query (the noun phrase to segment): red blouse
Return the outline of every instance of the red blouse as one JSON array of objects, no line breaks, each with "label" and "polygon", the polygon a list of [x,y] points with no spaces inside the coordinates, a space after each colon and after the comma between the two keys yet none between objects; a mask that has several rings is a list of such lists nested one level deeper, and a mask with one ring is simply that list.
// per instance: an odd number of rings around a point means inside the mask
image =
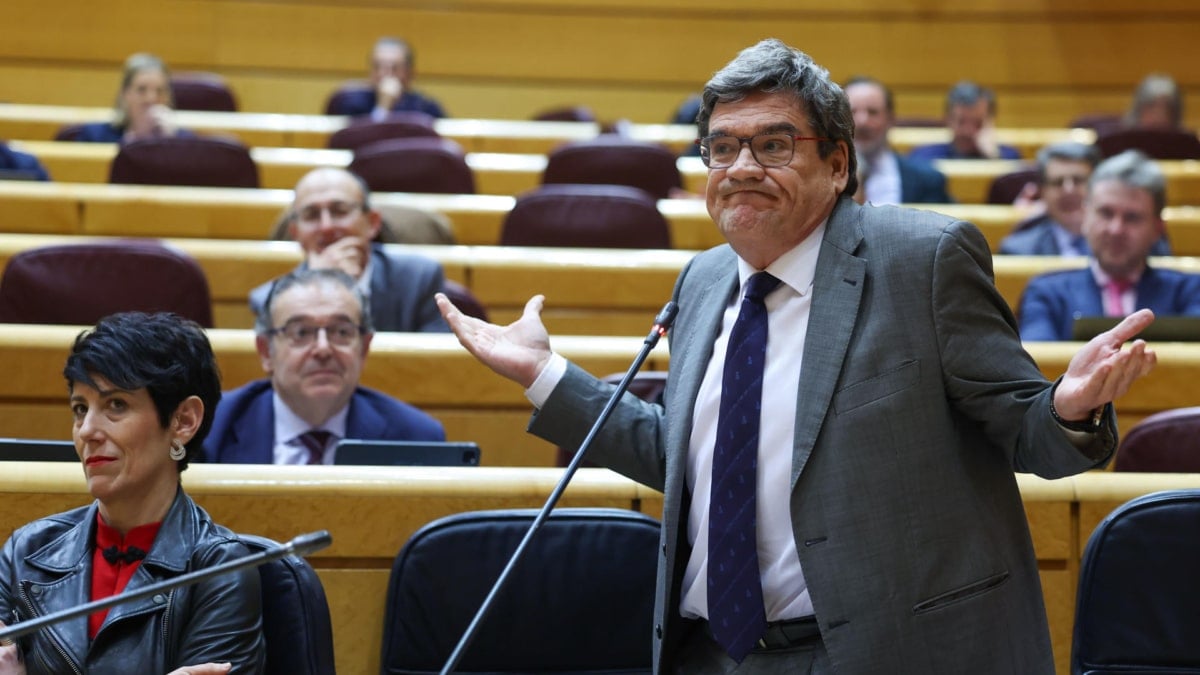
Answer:
[{"label": "red blouse", "polygon": [[[123,538],[118,530],[107,525],[98,511],[92,567],[91,601],[99,600],[121,593],[140,564],[142,559],[150,549],[162,522],[151,523],[134,528]],[[92,613],[89,617],[89,639],[94,639],[107,616],[108,609]]]}]

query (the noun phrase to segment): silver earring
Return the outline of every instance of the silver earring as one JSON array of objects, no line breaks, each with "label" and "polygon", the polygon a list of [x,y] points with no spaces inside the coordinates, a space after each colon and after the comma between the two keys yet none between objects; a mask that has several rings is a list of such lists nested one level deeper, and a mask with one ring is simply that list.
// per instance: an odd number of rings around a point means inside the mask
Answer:
[{"label": "silver earring", "polygon": [[187,451],[183,444],[177,438],[171,442],[171,448],[169,452],[169,457],[175,461],[180,461],[186,457]]}]

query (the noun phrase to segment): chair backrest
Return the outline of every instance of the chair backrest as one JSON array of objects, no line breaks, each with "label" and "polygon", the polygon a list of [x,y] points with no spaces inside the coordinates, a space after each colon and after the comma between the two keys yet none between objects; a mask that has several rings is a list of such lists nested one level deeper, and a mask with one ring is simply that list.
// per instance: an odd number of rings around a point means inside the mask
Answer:
[{"label": "chair backrest", "polygon": [[627,248],[671,248],[671,243],[668,223],[651,195],[641,189],[620,185],[551,184],[542,186],[519,196],[512,210],[505,216],[500,239],[500,245],[575,247]]},{"label": "chair backrest", "polygon": [[214,72],[174,72],[171,77],[171,86],[175,109],[186,110],[229,112],[236,112],[238,108],[235,96],[223,77]]},{"label": "chair backrest", "polygon": [[1150,415],[1131,428],[1121,441],[1114,464],[1114,471],[1149,472],[1200,472],[1200,407],[1189,407],[1164,411]]},{"label": "chair backrest", "polygon": [[593,139],[569,142],[550,151],[541,182],[545,184],[565,183],[626,185],[643,189],[657,199],[668,198],[673,189],[682,189],[682,182],[674,153],[661,145],[629,139],[616,134],[605,134]]},{"label": "chair backrest", "polygon": [[594,113],[588,106],[569,106],[544,110],[534,115],[532,119],[536,121],[569,121],[592,122],[597,121]]},{"label": "chair backrest", "polygon": [[342,83],[327,99],[324,111],[325,115],[343,115],[349,100],[357,99],[372,92],[372,87],[365,80],[351,80]]},{"label": "chair backrest", "polygon": [[54,137],[54,141],[77,141],[85,126],[85,122],[61,126],[57,131]]},{"label": "chair backrest", "polygon": [[443,283],[442,291],[453,304],[465,315],[488,321],[488,314],[485,307],[467,287],[452,280],[446,279]]},{"label": "chair backrest", "polygon": [[212,306],[208,284],[202,268],[188,255],[150,240],[128,240],[111,243],[84,243],[52,246],[23,250],[12,256],[0,278],[0,322],[15,323],[90,325],[109,314],[124,311],[171,311],[207,327],[213,327]]},{"label": "chair backrest", "polygon": [[138,139],[121,145],[110,167],[109,183],[217,187],[259,188],[259,171],[245,146],[231,140],[208,137],[182,137]]},{"label": "chair backrest", "polygon": [[467,164],[462,148],[452,140],[439,137],[412,137],[377,141],[358,148],[348,169],[364,179],[372,191],[457,194],[474,194],[475,186],[473,172]]},{"label": "chair backrest", "polygon": [[1130,149],[1138,149],[1153,159],[1169,160],[1200,159],[1200,139],[1191,131],[1150,129],[1119,129],[1098,135],[1095,144],[1103,157],[1107,158]]},{"label": "chair backrest", "polygon": [[1087,113],[1074,118],[1066,125],[1070,128],[1082,128],[1091,129],[1098,134],[1105,133],[1116,130],[1122,127],[1124,123],[1124,116],[1119,113]]},{"label": "chair backrest", "polygon": [[[460,672],[515,673],[649,673],[651,668],[651,631],[660,523],[644,514],[618,509],[568,508],[553,511],[532,539],[460,663]],[[430,522],[411,537],[395,559],[388,589],[380,673],[411,674],[439,672],[535,517],[535,509],[466,512]]]},{"label": "chair backrest", "polygon": [[1115,509],[1092,533],[1082,557],[1076,605],[1071,671],[1074,675],[1132,673],[1200,673],[1200,621],[1196,621],[1199,601],[1197,572],[1200,567],[1200,489],[1156,492],[1132,500]]},{"label": "chair backrest", "polygon": [[386,119],[375,121],[368,118],[353,122],[330,135],[328,142],[328,148],[355,150],[362,146],[372,142],[394,138],[417,137],[438,137],[438,132],[434,129],[435,118],[424,112],[391,112]]},{"label": "chair backrest", "polygon": [[[311,566],[301,557],[289,555],[259,566],[262,599],[263,627],[267,655],[265,672],[269,675],[335,675],[334,646],[329,609],[321,581]],[[276,548],[278,544],[272,540],[254,535],[239,534],[238,538],[254,553]]]},{"label": "chair backrest", "polygon": [[[667,371],[639,371],[631,381],[627,391],[643,400],[653,403],[663,404],[667,378]],[[567,467],[579,448],[564,448],[559,446],[556,453],[556,466]],[[603,381],[616,385],[623,379],[625,373],[614,373],[603,377]],[[580,466],[597,466],[593,463],[585,459]]]},{"label": "chair backrest", "polygon": [[1012,205],[1027,183],[1039,184],[1039,171],[1034,167],[1018,170],[1000,175],[993,179],[990,185],[986,204]]}]

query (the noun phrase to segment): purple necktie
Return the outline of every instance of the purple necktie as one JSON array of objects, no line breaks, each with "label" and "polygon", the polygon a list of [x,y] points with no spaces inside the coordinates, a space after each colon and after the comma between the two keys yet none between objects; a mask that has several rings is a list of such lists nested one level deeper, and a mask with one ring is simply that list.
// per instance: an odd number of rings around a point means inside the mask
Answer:
[{"label": "purple necktie", "polygon": [[307,464],[312,465],[316,465],[323,464],[324,451],[327,443],[332,433],[328,431],[319,429],[312,429],[298,436],[298,438],[302,445],[308,450],[309,456]]},{"label": "purple necktie", "polygon": [[763,298],[780,284],[780,280],[763,271],[748,278],[738,316],[731,331],[725,359],[716,439],[714,451],[710,499],[707,582],[709,622],[714,638],[739,664],[764,634],[766,622],[756,544],[756,475],[762,395],[762,383],[768,331],[767,313]]}]

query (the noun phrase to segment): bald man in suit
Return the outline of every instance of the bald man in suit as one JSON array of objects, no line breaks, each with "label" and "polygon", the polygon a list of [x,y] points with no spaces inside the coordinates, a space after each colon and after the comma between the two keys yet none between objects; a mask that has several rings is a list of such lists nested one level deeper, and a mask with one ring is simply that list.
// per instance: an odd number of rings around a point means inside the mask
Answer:
[{"label": "bald man in suit", "polygon": [[[672,333],[670,368],[663,406],[624,396],[588,457],[665,493],[653,642],[656,673],[996,673],[1054,673],[1054,666],[1035,558],[1014,470],[1055,478],[1102,466],[1117,446],[1111,401],[1154,366],[1155,355],[1140,341],[1124,352],[1119,346],[1153,319],[1146,311],[1081,350],[1058,383],[1047,382],[1021,345],[1012,316],[993,284],[987,242],[973,225],[928,212],[855,204],[856,174],[852,116],[845,94],[811,58],[774,39],[744,50],[706,85],[699,119],[709,212],[729,243],[694,257],[677,280],[673,298],[681,308]],[[529,430],[562,446],[578,445],[613,389],[554,353],[539,315],[544,299],[535,295],[519,320],[503,328],[466,317],[440,296],[439,307],[464,346],[492,369],[523,385],[536,408]],[[730,472],[749,472],[753,485],[749,551],[739,563],[752,571],[753,586],[729,586],[726,553],[712,541],[729,542]],[[743,416],[730,422],[726,400],[745,394],[743,353],[754,340],[739,337],[744,315],[760,322],[765,311],[766,337],[761,359],[761,412],[730,403]],[[745,437],[727,431],[753,417],[757,431],[745,466],[730,466],[725,447]]]}]

